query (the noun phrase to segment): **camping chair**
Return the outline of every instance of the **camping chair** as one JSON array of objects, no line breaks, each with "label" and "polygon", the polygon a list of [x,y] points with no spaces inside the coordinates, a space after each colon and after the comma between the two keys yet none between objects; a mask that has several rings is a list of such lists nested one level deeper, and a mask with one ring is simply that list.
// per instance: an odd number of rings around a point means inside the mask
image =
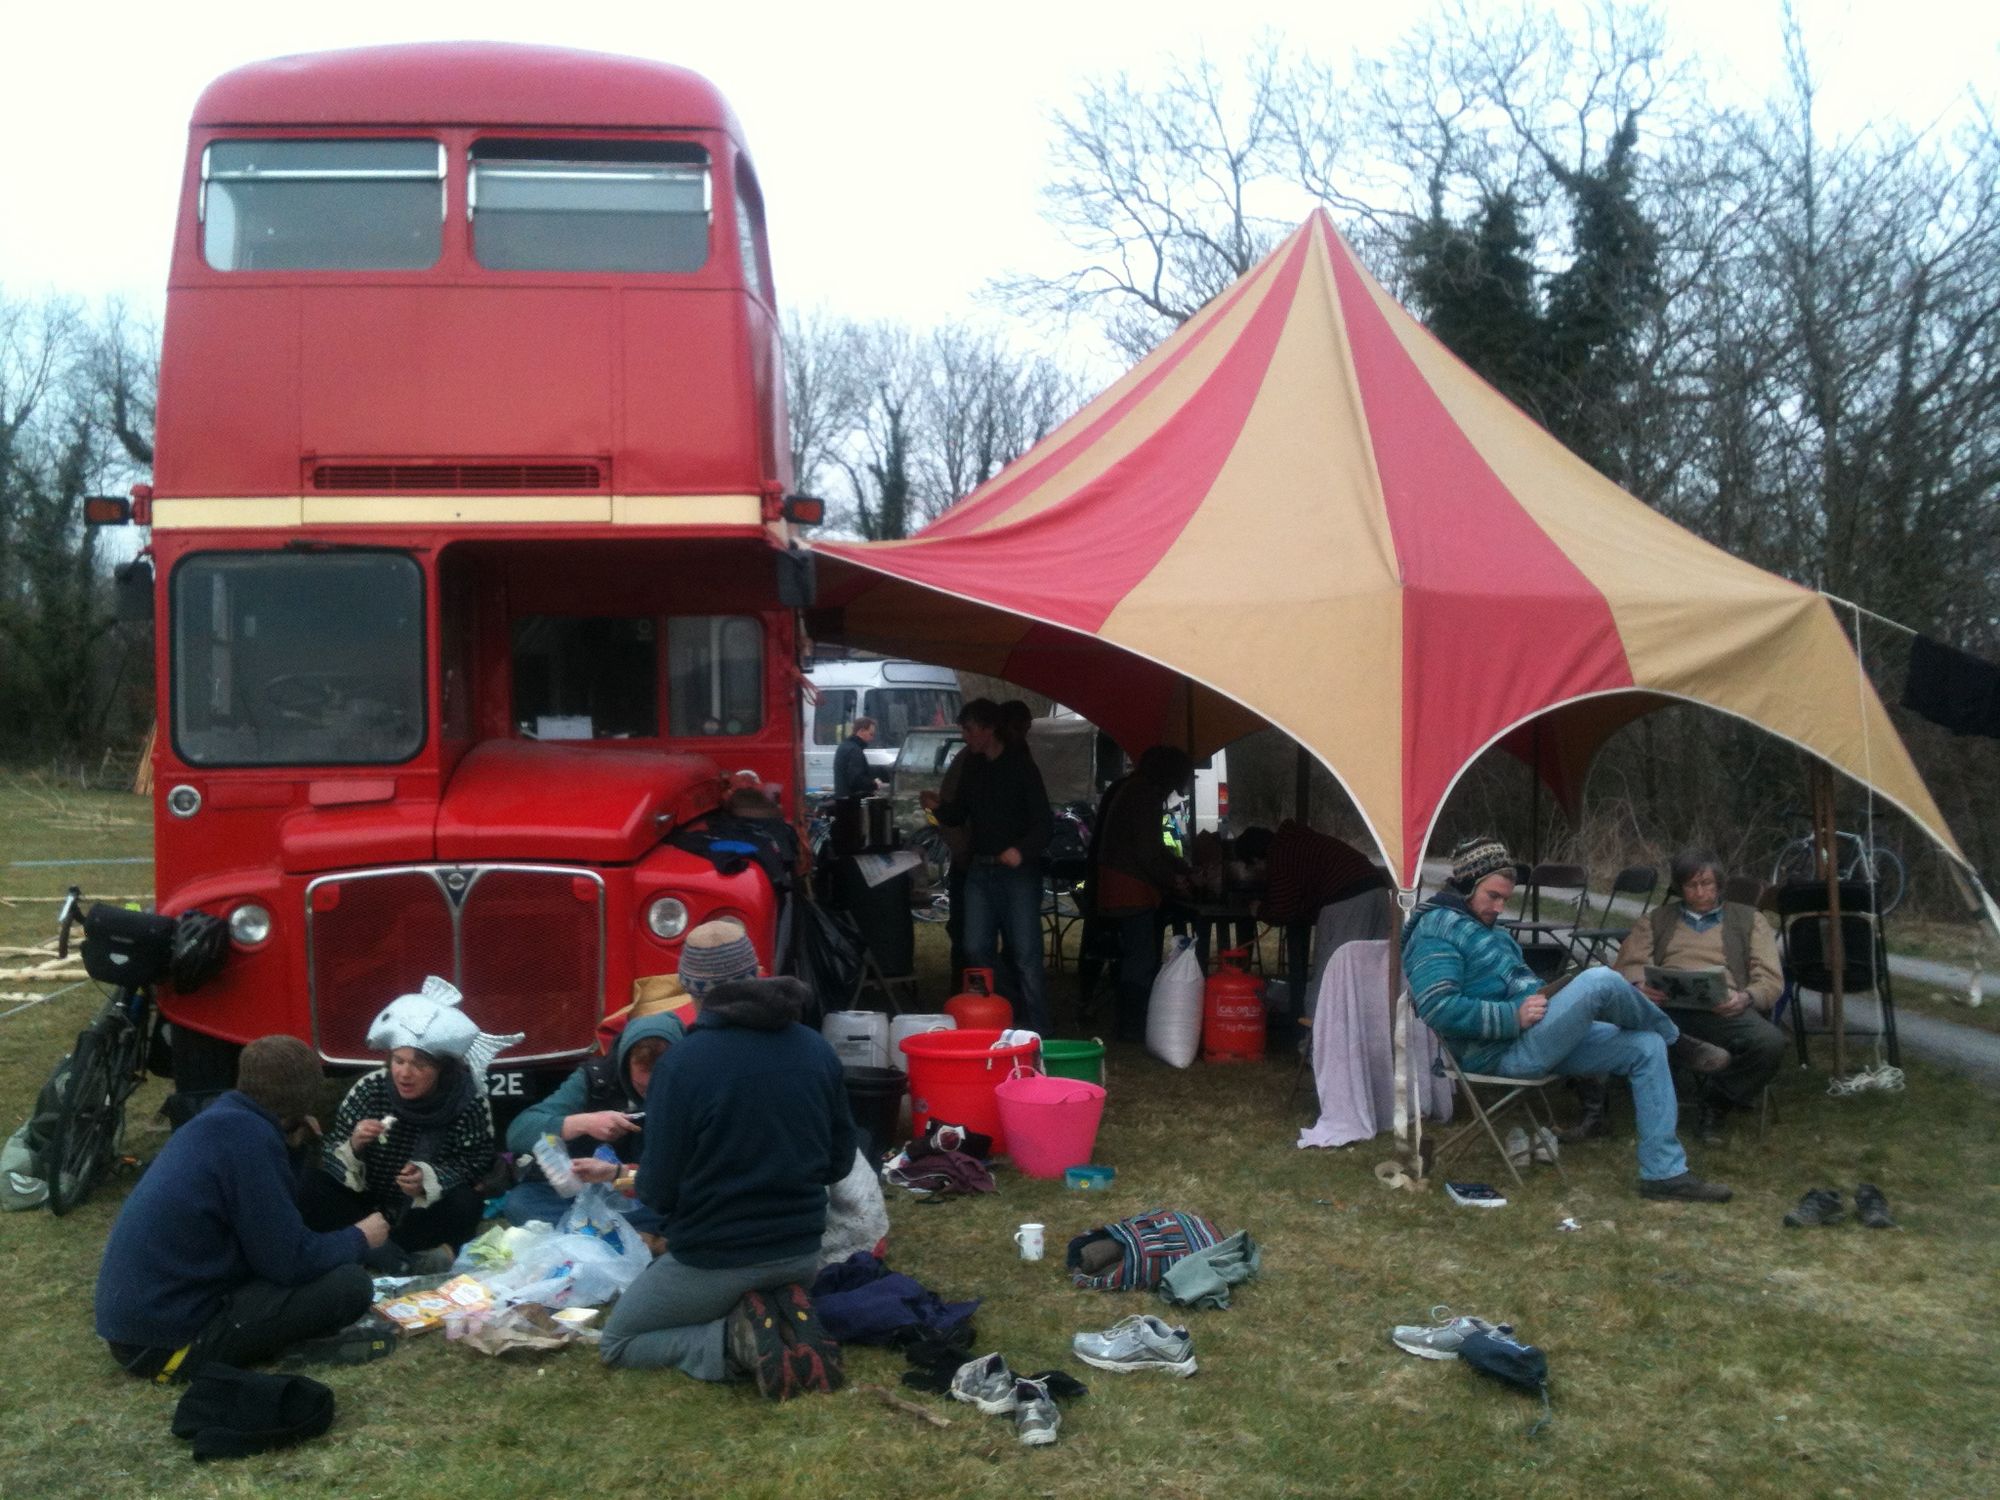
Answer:
[{"label": "camping chair", "polygon": [[[1801,1067],[1808,1064],[1807,1032],[1801,993],[1810,990],[1825,996],[1833,986],[1828,951],[1831,924],[1825,882],[1815,880],[1781,886],[1776,897],[1782,966],[1787,981],[1778,1012],[1789,1006]],[[1875,912],[1872,888],[1863,881],[1842,881],[1838,887],[1843,958],[1842,988],[1845,995],[1872,994],[1879,1000],[1882,1037],[1890,1065],[1901,1066],[1886,941],[1880,916]]]},{"label": "camping chair", "polygon": [[1569,934],[1571,953],[1583,964],[1604,961],[1604,949],[1616,949],[1629,933],[1633,922],[1616,925],[1616,907],[1620,897],[1637,896],[1640,900],[1639,912],[1634,920],[1643,919],[1650,911],[1658,885],[1657,867],[1647,865],[1622,868],[1614,878],[1595,925],[1574,927]]},{"label": "camping chair", "polygon": [[1063,971],[1067,934],[1084,919],[1077,893],[1086,877],[1087,865],[1082,858],[1063,858],[1050,861],[1046,871],[1041,910],[1050,966],[1058,973]]},{"label": "camping chair", "polygon": [[1738,874],[1728,876],[1723,883],[1721,897],[1724,902],[1759,907],[1767,886],[1758,876]]},{"label": "camping chair", "polygon": [[[1525,962],[1542,978],[1553,979],[1561,970],[1572,953],[1571,939],[1588,898],[1587,869],[1581,865],[1543,862],[1534,866],[1521,890],[1521,916],[1501,919],[1501,924],[1513,932],[1522,945]],[[1577,889],[1577,915],[1565,920],[1544,920],[1539,916],[1542,891],[1553,888]]]},{"label": "camping chair", "polygon": [[[1528,1117],[1531,1145],[1536,1127],[1543,1126],[1555,1131],[1555,1114],[1544,1090],[1561,1075],[1548,1074],[1526,1079],[1473,1073],[1462,1070],[1447,1044],[1441,1040],[1439,1063],[1465,1103],[1472,1120],[1440,1142],[1431,1166],[1440,1173],[1448,1159],[1469,1144],[1474,1144],[1482,1134],[1490,1141],[1518,1187],[1525,1183],[1511,1160],[1494,1122],[1517,1103]],[[1477,1091],[1482,1088],[1504,1090],[1489,1106],[1483,1105]],[[1569,1181],[1558,1157],[1552,1164],[1566,1187]]]}]

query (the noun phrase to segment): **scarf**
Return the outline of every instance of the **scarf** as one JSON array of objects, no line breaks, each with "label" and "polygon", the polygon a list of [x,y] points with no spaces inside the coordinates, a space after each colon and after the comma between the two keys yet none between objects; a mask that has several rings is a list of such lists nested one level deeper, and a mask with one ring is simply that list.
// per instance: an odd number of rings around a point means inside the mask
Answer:
[{"label": "scarf", "polygon": [[439,1073],[435,1084],[429,1092],[413,1100],[395,1096],[394,1109],[398,1122],[412,1128],[414,1137],[408,1160],[431,1161],[447,1131],[462,1112],[473,1105],[480,1093],[474,1074],[459,1058],[438,1057]]}]

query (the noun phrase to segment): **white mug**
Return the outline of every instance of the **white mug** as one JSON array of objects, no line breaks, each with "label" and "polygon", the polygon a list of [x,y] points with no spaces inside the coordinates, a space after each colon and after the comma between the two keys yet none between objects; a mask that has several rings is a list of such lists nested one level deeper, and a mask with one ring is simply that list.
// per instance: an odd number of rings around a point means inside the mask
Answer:
[{"label": "white mug", "polygon": [[1020,1250],[1022,1259],[1026,1261],[1040,1261],[1044,1254],[1044,1225],[1040,1223],[1023,1223],[1012,1237]]}]

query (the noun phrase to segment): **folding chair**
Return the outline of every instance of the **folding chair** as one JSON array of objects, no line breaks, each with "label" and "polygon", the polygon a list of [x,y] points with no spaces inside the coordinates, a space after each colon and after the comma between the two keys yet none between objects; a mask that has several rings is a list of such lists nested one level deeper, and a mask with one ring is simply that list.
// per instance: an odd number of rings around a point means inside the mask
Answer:
[{"label": "folding chair", "polygon": [[1627,867],[1619,871],[1614,878],[1595,925],[1575,927],[1569,935],[1573,955],[1586,964],[1603,961],[1603,950],[1622,944],[1634,922],[1617,925],[1616,904],[1620,897],[1638,896],[1641,904],[1636,920],[1644,918],[1650,911],[1658,886],[1658,872],[1656,867],[1648,865]]},{"label": "folding chair", "polygon": [[[1531,1144],[1538,1126],[1555,1130],[1555,1115],[1544,1090],[1561,1076],[1550,1074],[1525,1079],[1465,1072],[1458,1064],[1447,1043],[1440,1047],[1440,1062],[1474,1119],[1455,1132],[1439,1144],[1432,1167],[1440,1172],[1448,1159],[1468,1144],[1474,1144],[1481,1133],[1490,1141],[1518,1187],[1525,1183],[1510,1158],[1494,1121],[1518,1103],[1529,1119]],[[1483,1105],[1477,1091],[1481,1088],[1505,1090],[1489,1107]],[[1568,1179],[1559,1158],[1553,1164],[1565,1187]],[[1535,1111],[1539,1102],[1541,1115]]]},{"label": "folding chair", "polygon": [[[1522,942],[1525,961],[1543,978],[1554,978],[1571,954],[1570,934],[1575,930],[1588,899],[1587,870],[1583,865],[1545,862],[1534,866],[1521,890],[1521,915],[1500,921]],[[1578,890],[1577,915],[1567,920],[1543,920],[1540,915],[1540,900],[1544,891],[1553,888]]]},{"label": "folding chair", "polygon": [[[1823,880],[1786,884],[1777,891],[1775,908],[1779,924],[1781,959],[1787,985],[1778,1007],[1789,1007],[1801,1067],[1808,1064],[1807,1031],[1800,993],[1811,990],[1825,996],[1832,988],[1829,946],[1831,919]],[[1866,883],[1843,881],[1838,886],[1843,957],[1843,995],[1873,994],[1879,1001],[1882,1021],[1881,1033],[1890,1065],[1901,1066],[1886,941],[1880,916],[1875,912],[1872,888]]]}]

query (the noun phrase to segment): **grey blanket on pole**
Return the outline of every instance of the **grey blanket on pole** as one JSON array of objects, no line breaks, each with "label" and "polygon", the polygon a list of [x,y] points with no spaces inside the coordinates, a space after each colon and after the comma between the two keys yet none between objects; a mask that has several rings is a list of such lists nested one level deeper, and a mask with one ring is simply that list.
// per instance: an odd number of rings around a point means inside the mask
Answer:
[{"label": "grey blanket on pole", "polygon": [[1254,1277],[1260,1269],[1261,1251],[1246,1231],[1239,1231],[1213,1245],[1180,1258],[1165,1273],[1158,1292],[1164,1302],[1181,1306],[1203,1306],[1221,1309],[1229,1306],[1230,1288]]}]

